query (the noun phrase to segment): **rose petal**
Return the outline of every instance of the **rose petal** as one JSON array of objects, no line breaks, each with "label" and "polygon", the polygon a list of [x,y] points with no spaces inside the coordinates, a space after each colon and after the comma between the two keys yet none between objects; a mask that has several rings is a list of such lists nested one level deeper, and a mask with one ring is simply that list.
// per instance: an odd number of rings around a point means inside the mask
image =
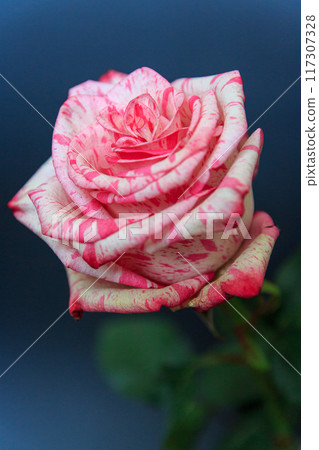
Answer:
[{"label": "rose petal", "polygon": [[195,298],[187,300],[181,307],[193,307],[200,311],[211,309],[215,306],[234,296],[249,298],[258,295],[262,287],[269,259],[274,245],[279,233],[270,216],[263,212],[256,212],[254,217],[250,232],[252,239],[245,241],[230,263],[223,267],[212,282],[203,288]]},{"label": "rose petal", "polygon": [[41,233],[45,236],[60,240],[63,244],[78,248],[78,243],[91,242],[95,242],[106,237],[119,230],[118,220],[107,214],[105,219],[95,218],[94,212],[90,211],[86,215],[67,195],[55,175],[36,188],[27,192],[36,209],[41,226]]},{"label": "rose petal", "polygon": [[109,70],[109,71],[102,75],[99,79],[100,82],[109,83],[113,85],[116,84],[122,80],[127,77],[127,74],[122,73],[114,70]]},{"label": "rose petal", "polygon": [[[70,296],[69,309],[72,316],[78,320],[81,316],[83,311],[98,312],[134,313],[159,311],[162,306],[171,308],[175,308],[200,290],[206,282],[200,276],[159,289],[131,289],[126,286],[122,286],[75,272],[67,268],[70,290]],[[208,279],[212,278],[211,274],[207,274]]]},{"label": "rose petal", "polygon": [[171,87],[170,83],[158,73],[151,69],[146,67],[144,67],[134,71],[125,77],[110,90],[107,95],[110,102],[118,103],[125,106],[136,97],[143,94],[150,94],[158,104],[163,90]]},{"label": "rose petal", "polygon": [[[86,211],[90,209],[98,212],[97,217],[104,218],[104,212],[99,203],[89,195],[87,191],[78,187],[70,178],[68,174],[68,166],[67,162],[70,143],[75,136],[91,124],[96,123],[96,119],[98,112],[106,106],[106,102],[105,97],[91,96],[83,96],[77,97],[70,97],[62,106],[59,112],[54,131],[52,147],[52,158],[56,174],[64,189],[73,201],[81,208]],[[77,150],[78,154],[83,154],[83,151]],[[99,169],[93,166],[94,171]]]},{"label": "rose petal", "polygon": [[[249,229],[251,222],[254,208],[251,187],[252,180],[257,166],[263,142],[263,135],[262,130],[258,129],[251,135],[238,154],[230,168],[226,167],[214,181],[216,188],[208,195],[203,197],[203,201],[197,203],[196,207],[191,212],[191,216],[187,222],[187,229],[192,236],[205,235],[207,231],[214,229],[217,240],[218,233],[223,231],[231,216],[235,213],[242,217],[245,226]],[[243,238],[242,234],[238,234],[238,239],[232,242],[232,240],[222,241],[218,243],[219,251],[217,257],[212,260],[212,270],[216,270],[231,257],[240,244]],[[188,244],[187,252],[196,253],[196,242],[194,242],[195,246]],[[180,243],[179,245],[183,246],[183,237],[177,236],[175,243]],[[223,218],[217,221],[214,213],[223,213]],[[167,248],[167,243],[163,242],[157,242],[157,251],[161,245]],[[182,222],[177,222],[176,226],[179,227]],[[216,171],[211,172],[216,176]],[[180,248],[175,251],[183,251]]]},{"label": "rose petal", "polygon": [[127,128],[131,130],[134,135],[148,141],[152,140],[153,134],[156,129],[157,123],[159,119],[160,114],[156,103],[154,99],[148,94],[142,94],[129,102],[125,110],[124,120]]},{"label": "rose petal", "polygon": [[[259,158],[263,143],[263,134],[261,129],[258,129],[250,136],[236,157],[226,175],[211,195],[204,200],[197,208],[196,213],[201,213],[203,218],[205,213],[207,213],[207,219],[208,223],[213,213],[223,213],[224,217],[221,223],[224,226],[234,212],[242,216],[244,212],[244,200],[251,188],[252,181]],[[192,230],[190,222],[190,230]]]},{"label": "rose petal", "polygon": [[224,128],[212,155],[211,159],[207,162],[207,166],[212,166],[216,168],[223,164],[232,152],[237,148],[242,138],[245,137],[247,130],[247,124],[244,106],[245,97],[243,92],[242,81],[239,71],[234,71],[208,77],[190,78],[186,78],[177,80],[172,83],[174,87],[180,89],[188,95],[202,95],[211,89],[214,91],[220,106],[224,123]]},{"label": "rose petal", "polygon": [[103,265],[97,270],[88,265],[82,258],[77,249],[71,247],[64,243],[63,245],[61,240],[53,239],[42,234],[41,230],[41,226],[37,212],[28,194],[32,190],[36,189],[40,185],[49,181],[52,177],[54,173],[54,169],[51,157],[32,177],[26,184],[13,198],[9,203],[9,207],[13,210],[14,217],[45,241],[52,249],[65,266],[81,273],[92,276],[101,277],[106,280],[142,288],[155,287],[159,287],[157,284],[117,264],[110,263]]},{"label": "rose petal", "polygon": [[[97,268],[109,261],[114,260],[123,253],[133,249],[142,250],[147,253],[148,251],[148,244],[153,248],[153,237],[156,233],[158,220],[163,220],[164,233],[168,225],[173,225],[170,216],[165,212],[173,211],[177,218],[182,218],[196,203],[199,197],[206,193],[201,193],[180,201],[178,204],[165,208],[161,207],[160,212],[156,215],[152,214],[145,218],[145,214],[137,216],[137,220],[129,220],[126,224],[123,215],[121,219],[122,225],[121,230],[125,223],[126,234],[122,231],[115,232],[109,236],[97,242],[88,242],[84,244],[79,243],[78,250],[86,262],[93,267]],[[131,211],[134,207],[134,204],[130,210],[124,208],[123,212],[128,219],[133,215]],[[136,232],[136,227],[143,230],[147,229],[147,233],[143,232],[142,233]],[[156,267],[157,271],[161,267]]]},{"label": "rose petal", "polygon": [[103,83],[91,80],[86,81],[69,89],[68,97],[83,95],[102,96],[106,95],[109,90],[113,87],[113,84],[107,83]]}]

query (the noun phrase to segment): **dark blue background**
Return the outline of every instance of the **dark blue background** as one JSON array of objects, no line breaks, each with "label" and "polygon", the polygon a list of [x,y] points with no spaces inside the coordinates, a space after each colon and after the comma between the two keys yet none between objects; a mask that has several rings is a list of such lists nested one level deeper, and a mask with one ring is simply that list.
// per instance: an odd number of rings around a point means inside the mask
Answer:
[{"label": "dark blue background", "polygon": [[[1,72],[52,124],[70,87],[87,79],[96,79],[110,67],[126,73],[145,65],[153,68],[170,80],[185,76],[201,76],[239,69],[244,82],[248,123],[252,122],[299,76],[300,70],[300,6],[297,0],[238,1],[182,0],[153,2],[132,0],[102,1],[39,1],[3,0],[1,23]],[[106,386],[96,370],[93,354],[94,335],[100,322],[113,319],[113,315],[85,314],[80,323],[75,323],[67,314],[1,379],[0,436],[2,448],[11,449],[128,449],[158,449],[164,426],[164,416],[151,409],[119,397]],[[0,78],[1,101],[1,237],[3,241],[0,326],[1,372],[42,333],[67,306],[68,289],[63,267],[45,244],[15,220],[7,209],[6,203],[50,155],[52,128]],[[283,259],[299,246],[300,217],[299,124],[299,81],[253,128],[262,127],[266,136],[259,173],[254,185],[256,207],[269,213],[282,231],[273,254],[269,275]],[[198,348],[207,346],[212,339],[192,310],[174,314],[165,312],[189,334]]]}]

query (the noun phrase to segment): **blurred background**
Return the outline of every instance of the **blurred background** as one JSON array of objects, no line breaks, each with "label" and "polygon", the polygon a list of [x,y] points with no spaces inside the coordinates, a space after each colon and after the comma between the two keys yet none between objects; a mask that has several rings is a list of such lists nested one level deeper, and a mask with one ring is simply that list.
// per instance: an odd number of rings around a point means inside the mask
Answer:
[{"label": "blurred background", "polygon": [[[244,84],[248,125],[256,120],[300,75],[300,3],[295,0],[238,0],[213,1],[209,0],[181,0],[154,2],[131,0],[93,0],[37,1],[3,0],[1,19],[1,72],[49,122],[54,123],[59,108],[65,99],[69,88],[87,79],[96,79],[110,68],[127,73],[141,66],[150,66],[169,80],[187,76],[204,76],[236,69],[240,70]],[[101,328],[119,319],[113,315],[92,314],[85,314],[78,324],[67,314],[50,329],[11,370],[0,379],[0,441],[3,449],[105,449],[111,450],[134,449],[158,449],[164,434],[166,417],[163,411],[120,395],[107,383],[99,370],[95,349],[97,336]],[[50,156],[52,129],[4,80],[0,78],[1,112],[1,237],[2,243],[0,339],[1,358],[0,372],[4,371],[68,306],[68,288],[64,268],[46,245],[14,219],[6,204],[43,162]],[[300,178],[299,159],[300,87],[298,81],[252,128],[264,128],[265,141],[258,175],[254,183],[256,208],[267,211],[281,230],[266,277],[271,279],[285,259],[300,247]],[[156,315],[168,319],[186,335],[196,352],[205,351],[215,339],[192,310],[173,313],[162,311]],[[218,415],[210,424],[198,448],[213,448],[225,425]]]}]

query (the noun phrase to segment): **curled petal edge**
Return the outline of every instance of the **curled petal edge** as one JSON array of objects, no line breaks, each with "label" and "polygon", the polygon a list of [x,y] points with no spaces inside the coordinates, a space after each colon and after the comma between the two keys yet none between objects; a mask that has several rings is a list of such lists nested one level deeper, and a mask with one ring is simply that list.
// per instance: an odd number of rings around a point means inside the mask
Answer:
[{"label": "curled petal edge", "polygon": [[255,212],[250,230],[251,239],[245,240],[235,256],[223,267],[216,274],[215,279],[211,282],[207,279],[207,285],[195,297],[184,302],[179,308],[192,307],[199,311],[203,311],[208,310],[229,299],[234,296],[246,298],[250,298],[260,294],[269,260],[275,243],[278,237],[279,231],[268,214],[264,212]]},{"label": "curled petal edge", "polygon": [[[200,276],[173,284],[159,289],[136,289],[114,283],[108,282],[76,272],[70,269],[66,269],[70,288],[69,312],[76,319],[80,319],[84,311],[91,312],[137,313],[159,311],[163,305],[170,308],[175,308],[199,291],[207,282]],[[206,274],[207,279],[213,279],[214,273]]]}]

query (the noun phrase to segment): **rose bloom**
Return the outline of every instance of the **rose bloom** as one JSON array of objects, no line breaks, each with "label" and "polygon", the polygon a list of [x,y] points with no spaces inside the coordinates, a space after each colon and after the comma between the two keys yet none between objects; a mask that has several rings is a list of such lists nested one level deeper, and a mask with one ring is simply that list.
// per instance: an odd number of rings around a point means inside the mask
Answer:
[{"label": "rose bloom", "polygon": [[[97,81],[87,81],[70,89],[68,98],[59,111],[53,134],[52,156],[14,197],[9,204],[16,218],[47,242],[66,267],[70,288],[70,311],[73,317],[80,318],[83,311],[93,311],[126,313],[158,311],[162,305],[173,309],[193,307],[200,311],[207,310],[233,296],[251,297],[259,294],[272,249],[279,232],[265,212],[255,213],[251,185],[256,172],[264,136],[259,128],[248,138],[241,76],[237,70],[213,76],[180,79],[170,83],[152,69],[140,68],[128,75],[110,70]],[[235,212],[249,231],[250,239],[245,239],[237,226],[226,240],[221,238],[225,225]],[[184,225],[191,237],[187,239],[179,231]],[[159,217],[161,221],[161,236],[155,226]],[[207,229],[214,226],[213,237],[207,235]]]}]

